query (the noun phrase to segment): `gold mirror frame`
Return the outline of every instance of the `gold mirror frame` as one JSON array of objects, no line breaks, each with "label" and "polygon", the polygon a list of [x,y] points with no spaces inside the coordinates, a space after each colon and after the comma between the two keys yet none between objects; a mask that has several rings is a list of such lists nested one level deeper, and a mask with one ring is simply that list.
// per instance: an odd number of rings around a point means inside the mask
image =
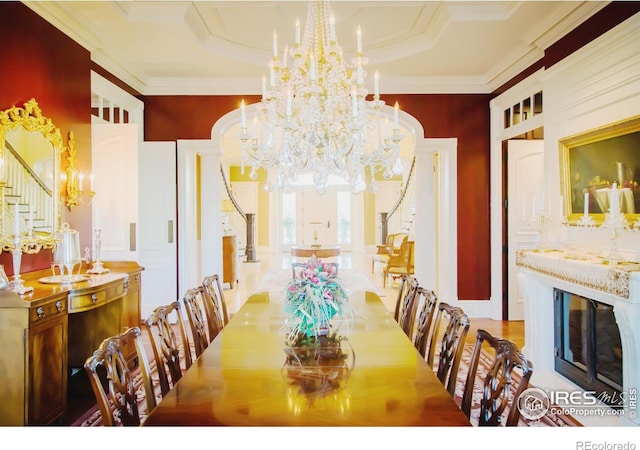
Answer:
[{"label": "gold mirror frame", "polygon": [[60,227],[61,222],[60,199],[60,160],[63,149],[63,140],[59,129],[53,123],[50,118],[45,117],[34,98],[25,103],[23,108],[15,106],[0,112],[0,160],[2,167],[0,171],[0,201],[2,205],[0,209],[0,238],[3,250],[13,250],[15,241],[12,235],[5,235],[5,188],[6,184],[4,167],[5,157],[5,136],[8,131],[21,127],[27,132],[39,132],[52,146],[53,156],[52,193],[52,204],[53,224],[51,233],[38,232],[31,235],[21,236],[21,245],[26,253],[35,253],[42,248],[51,248],[55,245],[54,234]]},{"label": "gold mirror frame", "polygon": [[559,141],[560,172],[561,190],[564,201],[563,209],[570,224],[576,224],[584,215],[584,193],[589,192],[589,204],[588,215],[597,225],[602,223],[608,210],[608,191],[615,181],[621,190],[620,201],[623,213],[629,224],[640,218],[640,116],[635,116],[628,119],[564,138]]}]

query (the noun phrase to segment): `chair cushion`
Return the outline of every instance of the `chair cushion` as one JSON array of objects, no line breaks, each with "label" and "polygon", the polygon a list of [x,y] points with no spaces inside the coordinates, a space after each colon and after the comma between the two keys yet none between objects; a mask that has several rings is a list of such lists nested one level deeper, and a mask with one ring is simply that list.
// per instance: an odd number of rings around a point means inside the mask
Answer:
[{"label": "chair cushion", "polygon": [[372,258],[374,262],[387,263],[389,260],[389,255],[387,254],[375,254],[377,255],[373,255]]}]

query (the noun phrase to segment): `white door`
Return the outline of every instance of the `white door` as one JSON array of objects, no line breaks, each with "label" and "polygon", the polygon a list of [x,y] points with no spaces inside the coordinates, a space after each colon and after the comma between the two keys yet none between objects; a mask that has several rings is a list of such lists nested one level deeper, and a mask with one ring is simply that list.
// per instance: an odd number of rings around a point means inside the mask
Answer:
[{"label": "white door", "polygon": [[139,166],[139,262],[144,268],[142,279],[142,316],[146,317],[157,307],[175,300],[179,297],[177,289],[176,198],[176,142],[142,142],[139,146],[138,162]]},{"label": "white door", "polygon": [[319,244],[325,246],[333,246],[337,245],[338,240],[336,219],[337,215],[337,192],[335,188],[328,188],[325,194],[320,195],[316,191],[315,187],[304,187],[297,191],[297,211],[298,209],[297,233],[298,239],[296,244],[307,246],[314,244]]},{"label": "white door", "polygon": [[101,260],[112,260],[138,261],[137,229],[138,225],[138,128],[136,124],[92,124],[92,169],[94,177],[94,189],[96,194],[93,200],[94,228],[101,228]]},{"label": "white door", "polygon": [[541,200],[541,188],[544,184],[544,140],[509,140],[507,149],[508,169],[508,185],[507,189],[508,207],[507,227],[508,228],[508,320],[524,320],[524,309],[523,298],[518,288],[516,264],[515,258],[517,250],[535,248],[539,241],[539,235],[535,224],[534,205]]}]

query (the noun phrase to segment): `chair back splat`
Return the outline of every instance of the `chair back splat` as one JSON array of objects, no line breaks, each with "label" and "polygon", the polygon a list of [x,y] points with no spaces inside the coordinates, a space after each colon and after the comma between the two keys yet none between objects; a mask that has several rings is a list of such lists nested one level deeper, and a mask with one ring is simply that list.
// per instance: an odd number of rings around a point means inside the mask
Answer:
[{"label": "chair back splat", "polygon": [[[190,345],[187,335],[181,311],[181,306],[179,302],[174,302],[168,305],[157,307],[143,323],[149,336],[156,363],[162,396],[164,397],[182,376],[183,372],[187,370],[192,364]],[[180,336],[176,337],[175,326]],[[179,356],[183,353],[183,359]],[[184,359],[184,364],[180,363]],[[180,347],[182,344],[182,353]]]},{"label": "chair back splat", "polygon": [[[482,396],[480,402],[479,426],[499,426],[503,424],[507,426],[517,426],[520,419],[520,411],[516,404],[522,392],[528,388],[533,369],[532,365],[520,352],[516,345],[508,340],[495,337],[485,330],[479,329],[477,335],[464,390],[461,407],[466,416],[471,418],[471,406],[475,382],[478,376],[478,366],[483,344],[487,343],[495,352],[495,357],[482,383]],[[520,380],[513,376],[516,370],[521,372]],[[504,418],[504,412],[507,411],[506,422]]]},{"label": "chair back splat", "polygon": [[[450,394],[454,396],[458,371],[466,338],[470,325],[468,317],[461,308],[452,306],[447,303],[441,302],[438,306],[438,310],[434,324],[427,361],[433,367],[438,338],[440,337],[441,340],[438,358],[437,376],[446,387]],[[447,321],[444,324],[444,331],[440,334],[441,325],[443,324],[443,319]]]},{"label": "chair back splat", "polygon": [[433,290],[429,290],[419,287],[417,295],[416,304],[420,306],[419,312],[415,325],[416,329],[414,337],[414,345],[423,357],[426,357],[427,343],[430,336],[433,322],[437,306],[438,298]]},{"label": "chair back splat", "polygon": [[204,277],[202,285],[202,299],[204,304],[204,308],[207,321],[209,336],[209,342],[214,340],[228,321],[228,318],[226,306],[222,291],[222,285],[217,274]]},{"label": "chair back splat", "polygon": [[[142,341],[140,327],[131,327],[122,333],[104,340],[96,351],[86,360],[84,367],[87,374],[101,414],[103,425],[108,426],[139,426],[142,421],[141,417],[148,415],[156,406],[156,401],[151,381],[149,364]],[[136,382],[136,374],[139,369],[145,398],[146,411],[139,411],[137,398],[140,393],[140,387]],[[129,348],[133,342],[135,349],[135,359],[128,361],[123,357],[123,348]],[[139,367],[134,367],[136,359]]]},{"label": "chair back splat", "polygon": [[409,275],[402,276],[402,283],[396,307],[396,314],[398,323],[408,337],[412,340],[417,304],[417,297],[419,286],[417,279],[413,276]]},{"label": "chair back splat", "polygon": [[194,344],[195,354],[196,358],[200,356],[208,346],[209,342],[208,331],[207,333],[208,326],[205,317],[203,299],[203,287],[189,289],[183,297],[183,302],[188,318],[192,337]]}]

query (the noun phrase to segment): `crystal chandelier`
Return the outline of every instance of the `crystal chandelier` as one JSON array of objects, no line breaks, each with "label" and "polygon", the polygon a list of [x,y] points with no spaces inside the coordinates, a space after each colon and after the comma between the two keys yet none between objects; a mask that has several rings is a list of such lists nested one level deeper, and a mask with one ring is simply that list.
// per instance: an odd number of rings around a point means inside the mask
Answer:
[{"label": "crystal chandelier", "polygon": [[[362,52],[361,29],[357,29],[357,54],[349,64],[345,61],[335,34],[335,20],[329,5],[320,0],[309,3],[303,38],[300,40],[300,22],[296,21],[294,46],[290,50],[286,45],[281,60],[278,55],[277,34],[273,34],[273,55],[268,65],[269,77],[262,78],[262,100],[257,105],[256,114],[248,129],[244,99],[241,104],[242,171],[247,164],[251,169],[251,177],[255,179],[257,168],[264,167],[268,173],[267,189],[290,191],[299,174],[312,172],[314,184],[318,193],[326,192],[329,175],[336,175],[346,180],[355,194],[366,188],[364,171],[369,170],[371,181],[370,189],[376,191],[374,173],[381,171],[386,179],[404,172],[399,156],[399,143],[403,137],[400,133],[398,117],[398,103],[394,107],[393,124],[380,111],[385,102],[380,100],[378,73],[375,74],[373,100],[366,100],[368,92],[364,86],[366,59]],[[290,56],[293,64],[287,64]]]}]

